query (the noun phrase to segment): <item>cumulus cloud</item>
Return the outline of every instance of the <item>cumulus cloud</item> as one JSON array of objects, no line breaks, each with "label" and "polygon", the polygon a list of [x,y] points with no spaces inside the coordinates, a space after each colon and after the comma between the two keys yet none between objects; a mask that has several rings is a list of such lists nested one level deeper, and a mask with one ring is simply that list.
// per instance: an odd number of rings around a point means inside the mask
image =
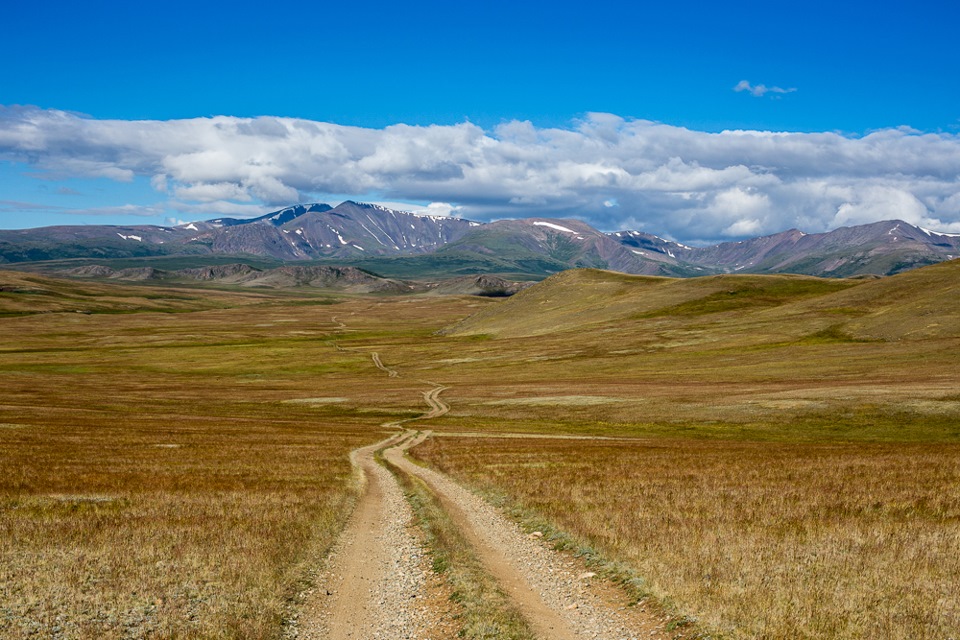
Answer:
[{"label": "cumulus cloud", "polygon": [[[541,128],[529,122],[510,121],[488,131],[470,123],[445,126],[396,125],[373,130],[299,119],[218,117],[165,121],[98,120],[55,110],[0,107],[0,159],[26,163],[38,177],[91,176],[120,181],[142,178],[168,199],[167,216],[252,216],[299,201],[316,200],[318,194],[354,194],[354,198],[395,203],[431,203],[396,207],[434,215],[455,215],[480,220],[537,215],[580,218],[602,229],[640,228],[682,241],[715,240],[780,231],[794,226],[812,233],[880,219],[899,218],[937,230],[955,230],[960,224],[960,137],[951,133],[922,133],[906,128],[887,129],[856,137],[830,133],[792,133],[761,131],[704,132],[608,114],[589,114],[565,127]],[[743,91],[760,91],[746,82]]]},{"label": "cumulus cloud", "polygon": [[755,97],[762,97],[768,93],[777,94],[786,94],[796,92],[797,88],[789,88],[785,89],[777,86],[769,87],[763,84],[753,85],[747,80],[742,80],[732,89],[736,92],[742,92],[746,91]]},{"label": "cumulus cloud", "polygon": [[428,204],[426,208],[418,211],[417,213],[421,213],[432,216],[453,217],[461,217],[464,208],[463,207],[444,202],[433,202]]},{"label": "cumulus cloud", "polygon": [[[221,200],[250,201],[252,197],[249,191],[241,185],[228,182],[218,183],[196,183],[188,185],[178,185],[174,190],[174,196],[179,199],[206,202]],[[161,191],[167,191],[164,187]]]}]

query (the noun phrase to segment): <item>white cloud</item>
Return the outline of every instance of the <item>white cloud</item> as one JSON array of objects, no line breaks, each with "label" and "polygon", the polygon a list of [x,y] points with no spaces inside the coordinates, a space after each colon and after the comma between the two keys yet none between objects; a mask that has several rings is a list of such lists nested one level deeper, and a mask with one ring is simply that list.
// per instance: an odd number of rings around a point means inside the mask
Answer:
[{"label": "white cloud", "polygon": [[739,187],[735,187],[719,193],[714,197],[711,208],[717,216],[723,216],[740,220],[748,219],[758,226],[757,217],[764,217],[771,212],[771,204],[770,199],[766,194]]},{"label": "white cloud", "polygon": [[[603,229],[620,229],[630,225],[679,240],[709,240],[796,227],[813,232],[885,218],[901,218],[940,231],[960,225],[960,138],[955,134],[918,132],[908,128],[884,129],[857,138],[838,134],[749,131],[704,132],[607,114],[589,114],[567,128],[539,128],[528,122],[507,122],[488,132],[472,124],[418,127],[405,125],[369,129],[287,118],[205,118],[165,121],[96,120],[58,111],[0,107],[0,159],[28,163],[39,177],[98,176],[111,180],[146,178],[157,192],[169,194],[168,215],[179,217],[252,216],[324,193],[353,194],[357,200],[370,193],[387,203],[429,203],[394,207],[417,212],[487,219],[524,216],[577,217]],[[744,90],[759,90],[746,82]]]},{"label": "white cloud", "polygon": [[881,185],[872,185],[856,190],[849,199],[838,207],[832,226],[846,226],[862,224],[885,219],[901,219],[914,225],[922,225],[927,218],[928,210],[913,194],[893,186]]},{"label": "white cloud", "polygon": [[[183,200],[189,200],[203,202],[213,202],[219,200],[231,200],[249,202],[252,198],[251,194],[242,185],[226,182],[218,183],[203,183],[177,186],[174,190],[174,197]],[[164,192],[165,189],[158,189]]]},{"label": "white cloud", "polygon": [[779,94],[786,94],[796,92],[797,88],[789,88],[785,89],[777,86],[768,87],[764,84],[752,85],[748,80],[742,80],[732,89],[736,92],[741,92],[745,91],[756,97],[762,97],[768,93]]},{"label": "white cloud", "polygon": [[736,237],[759,235],[763,230],[763,226],[760,220],[754,219],[740,219],[728,227],[724,231],[724,235]]},{"label": "white cloud", "polygon": [[167,176],[164,174],[156,174],[151,177],[150,182],[153,189],[161,193],[165,193],[168,191],[168,187]]},{"label": "white cloud", "polygon": [[197,203],[187,203],[179,201],[171,201],[167,203],[168,209],[183,214],[187,214],[191,220],[197,220],[214,217],[225,216],[236,218],[252,218],[261,216],[272,211],[275,207],[267,206],[260,204],[239,204],[229,201],[220,201]]},{"label": "white cloud", "polygon": [[445,202],[431,202],[426,205],[403,202],[385,201],[374,201],[370,203],[395,210],[412,213],[420,215],[425,215],[445,217],[460,217],[464,210],[464,207],[450,204]]},{"label": "white cloud", "polygon": [[463,207],[444,202],[432,202],[425,208],[416,212],[419,213],[433,216],[452,217],[460,217],[463,211]]}]

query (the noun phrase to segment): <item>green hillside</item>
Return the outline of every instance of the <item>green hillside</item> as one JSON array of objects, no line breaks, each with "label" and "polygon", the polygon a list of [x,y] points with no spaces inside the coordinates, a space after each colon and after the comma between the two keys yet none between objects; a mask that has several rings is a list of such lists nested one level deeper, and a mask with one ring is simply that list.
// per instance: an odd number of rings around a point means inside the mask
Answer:
[{"label": "green hillside", "polygon": [[70,280],[10,271],[0,271],[0,317],[65,312],[83,314],[154,312],[172,313],[238,306],[264,301],[270,298],[258,292],[235,294],[208,289],[163,287],[155,285],[142,286],[125,283],[120,284]]},{"label": "green hillside", "polygon": [[868,284],[862,280],[839,280],[790,275],[722,275],[688,279],[636,276],[596,270],[571,270],[552,277],[520,293],[496,307],[488,308],[468,318],[449,330],[454,335],[489,334],[500,336],[539,335],[572,330],[599,329],[605,326],[622,326],[628,322],[649,326],[743,322],[745,317]]}]

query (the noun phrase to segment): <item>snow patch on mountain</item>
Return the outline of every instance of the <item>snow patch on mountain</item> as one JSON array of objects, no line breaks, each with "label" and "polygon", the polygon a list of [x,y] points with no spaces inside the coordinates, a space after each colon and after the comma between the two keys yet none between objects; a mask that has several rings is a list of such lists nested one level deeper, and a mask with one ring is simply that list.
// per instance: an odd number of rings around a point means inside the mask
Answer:
[{"label": "snow patch on mountain", "polygon": [[953,237],[960,237],[960,234],[948,233],[938,232],[926,229],[927,228],[917,227],[923,232],[930,236]]},{"label": "snow patch on mountain", "polygon": [[575,231],[563,226],[543,221],[534,221],[532,225],[539,226],[543,226],[563,232],[574,234],[576,233]]}]

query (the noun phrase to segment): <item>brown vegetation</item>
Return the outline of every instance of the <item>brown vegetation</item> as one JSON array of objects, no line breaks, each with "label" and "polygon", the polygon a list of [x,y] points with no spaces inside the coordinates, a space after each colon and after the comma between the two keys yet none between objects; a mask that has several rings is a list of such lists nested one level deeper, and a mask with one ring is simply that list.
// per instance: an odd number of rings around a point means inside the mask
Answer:
[{"label": "brown vegetation", "polygon": [[[7,293],[2,302],[23,312],[0,322],[0,637],[151,638],[279,638],[283,619],[341,529],[355,490],[348,451],[382,438],[382,423],[420,405],[420,399],[399,383],[371,386],[380,376],[365,353],[336,350],[336,312],[351,320],[360,339],[386,324],[359,320],[378,305],[407,308],[401,300],[340,299],[333,307],[321,296],[216,292],[70,283],[14,274],[6,279],[47,293]],[[443,322],[445,301],[437,300],[431,315]],[[75,313],[72,306],[86,301],[90,314]],[[40,295],[39,309],[23,298]],[[390,321],[404,314],[384,311]]]},{"label": "brown vegetation", "polygon": [[960,449],[955,445],[817,445],[732,443],[689,440],[594,442],[578,440],[437,438],[418,447],[417,455],[485,492],[547,520],[608,557],[629,564],[655,596],[672,601],[678,610],[734,638],[949,638],[960,632],[960,604],[955,593],[960,571]]},{"label": "brown vegetation", "polygon": [[[955,292],[957,264],[945,264],[887,279],[862,282],[752,276],[676,281],[576,271],[502,301],[457,297],[330,297],[319,292],[235,291],[64,283],[20,275],[0,278],[0,480],[0,635],[14,637],[60,629],[70,637],[277,637],[284,612],[343,523],[353,490],[346,451],[381,438],[381,424],[423,414],[423,390],[442,384],[451,412],[428,423],[433,431],[615,437],[619,440],[436,438],[415,453],[526,514],[544,520],[645,579],[646,588],[702,625],[736,639],[957,637],[960,631],[957,596],[960,507],[960,319]],[[373,352],[400,377],[389,377],[373,365]],[[448,336],[434,334],[479,310]]]},{"label": "brown vegetation", "polygon": [[960,416],[957,296],[957,262],[878,281],[833,283],[806,278],[720,277],[694,283],[589,272],[566,273],[455,325],[461,337],[455,358],[438,352],[424,361],[450,363],[432,377],[444,381],[452,410],[434,430],[628,438],[606,442],[542,438],[438,438],[419,447],[415,454],[531,518],[551,523],[600,555],[623,563],[657,595],[705,626],[733,638],[859,638],[956,637],[960,630],[960,609],[954,587],[960,577],[960,536]]}]

